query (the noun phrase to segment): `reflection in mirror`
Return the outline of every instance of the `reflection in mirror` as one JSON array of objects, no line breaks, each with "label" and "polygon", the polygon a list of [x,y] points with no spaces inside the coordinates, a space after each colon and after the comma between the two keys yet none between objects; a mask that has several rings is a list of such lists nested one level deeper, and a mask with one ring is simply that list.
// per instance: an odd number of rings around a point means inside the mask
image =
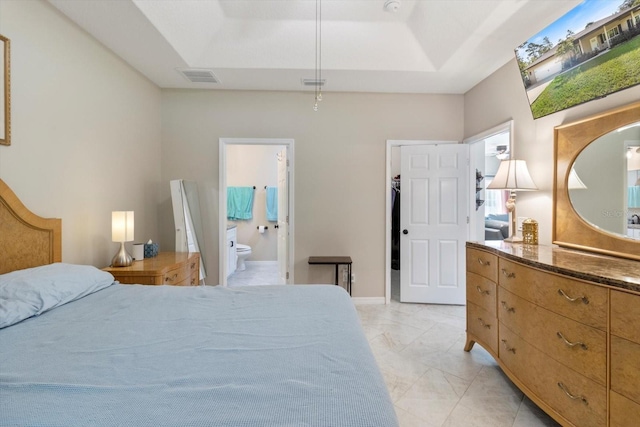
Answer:
[{"label": "reflection in mirror", "polygon": [[[569,197],[575,211],[587,222],[602,231],[616,235],[640,239],[640,186],[635,185],[640,183],[640,121],[605,134],[588,145],[579,154],[573,164],[568,183]],[[584,186],[576,184],[574,173]]]}]

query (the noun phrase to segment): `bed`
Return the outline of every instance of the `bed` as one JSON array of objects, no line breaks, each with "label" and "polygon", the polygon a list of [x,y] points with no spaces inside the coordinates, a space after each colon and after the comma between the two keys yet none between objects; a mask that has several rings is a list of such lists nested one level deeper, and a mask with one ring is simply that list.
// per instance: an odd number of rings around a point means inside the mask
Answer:
[{"label": "bed", "polygon": [[0,426],[350,426],[398,426],[397,419],[387,390],[364,335],[351,300],[343,289],[330,285],[249,287],[245,288],[119,285],[110,274],[93,267],[61,263],[61,220],[40,218],[28,210],[0,179],[0,321]]}]

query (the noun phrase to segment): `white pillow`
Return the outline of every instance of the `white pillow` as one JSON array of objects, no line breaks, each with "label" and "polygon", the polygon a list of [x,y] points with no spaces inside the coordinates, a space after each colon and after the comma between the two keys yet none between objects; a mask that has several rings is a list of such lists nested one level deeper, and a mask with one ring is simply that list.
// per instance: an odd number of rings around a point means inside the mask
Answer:
[{"label": "white pillow", "polygon": [[12,325],[30,317],[39,315],[51,309],[83,297],[113,284],[115,278],[109,273],[92,266],[55,263],[38,267],[14,271],[0,276],[0,329]]}]

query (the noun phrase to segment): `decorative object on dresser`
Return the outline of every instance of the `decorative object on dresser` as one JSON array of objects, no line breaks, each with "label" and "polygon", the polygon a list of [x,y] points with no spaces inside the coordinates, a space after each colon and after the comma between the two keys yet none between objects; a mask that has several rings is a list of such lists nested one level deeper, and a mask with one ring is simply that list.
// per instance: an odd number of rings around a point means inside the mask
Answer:
[{"label": "decorative object on dresser", "polygon": [[126,267],[131,265],[133,261],[132,256],[127,252],[124,244],[134,240],[134,211],[114,211],[112,214],[112,241],[121,243],[119,250],[113,258],[111,263],[111,267]]},{"label": "decorative object on dresser", "polygon": [[496,360],[507,376],[539,407],[564,426],[581,427],[635,427],[640,416],[640,302],[640,262],[587,253],[551,246],[516,245],[500,242],[475,243],[467,242],[467,340],[464,351],[470,351],[475,343],[482,345]]},{"label": "decorative object on dresser", "polygon": [[538,222],[532,218],[528,218],[523,221],[522,225],[523,243],[531,245],[537,245],[539,236],[538,235]]},{"label": "decorative object on dresser", "polygon": [[487,187],[487,189],[504,189],[510,191],[510,197],[506,203],[506,207],[511,216],[511,234],[509,238],[505,239],[506,242],[521,242],[523,239],[516,235],[516,211],[515,206],[516,191],[525,191],[538,190],[530,175],[528,169],[524,160],[502,160],[495,177]]},{"label": "decorative object on dresser", "polygon": [[199,284],[199,253],[160,252],[156,257],[148,258],[134,263],[128,267],[119,267],[117,268],[109,267],[102,269],[111,273],[118,282],[125,284],[164,285],[187,286],[194,286]]}]

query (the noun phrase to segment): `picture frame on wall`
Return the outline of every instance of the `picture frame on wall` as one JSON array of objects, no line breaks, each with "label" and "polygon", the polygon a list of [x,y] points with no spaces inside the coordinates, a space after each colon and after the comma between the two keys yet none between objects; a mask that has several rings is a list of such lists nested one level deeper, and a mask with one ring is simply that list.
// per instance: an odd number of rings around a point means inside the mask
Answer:
[{"label": "picture frame on wall", "polygon": [[11,145],[11,125],[10,102],[10,40],[0,34],[0,57],[2,61],[0,65],[0,145]]}]

